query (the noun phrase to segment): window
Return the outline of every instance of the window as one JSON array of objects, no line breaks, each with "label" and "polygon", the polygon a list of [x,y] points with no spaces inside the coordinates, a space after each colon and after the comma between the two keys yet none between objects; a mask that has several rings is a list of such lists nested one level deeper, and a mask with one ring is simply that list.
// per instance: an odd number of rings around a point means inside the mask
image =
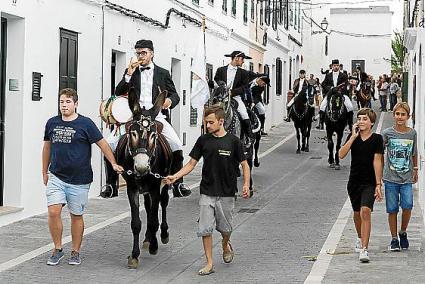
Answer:
[{"label": "window", "polygon": [[[264,91],[264,102],[266,105],[269,104],[270,96],[270,88],[267,84]],[[264,65],[264,73],[268,75],[269,75],[270,72],[269,67],[268,65]]]},{"label": "window", "polygon": [[232,16],[236,17],[236,3],[237,1],[236,0],[232,0]]},{"label": "window", "polygon": [[270,25],[270,15],[271,13],[270,0],[266,0],[265,3],[265,23],[268,25]]},{"label": "window", "polygon": [[255,18],[255,0],[251,0],[251,22],[254,22]]},{"label": "window", "polygon": [[244,0],[244,4],[243,17],[243,22],[246,24],[248,20],[248,0]]},{"label": "window", "polygon": [[227,14],[227,0],[223,0],[222,8],[222,12],[226,14]]},{"label": "window", "polygon": [[59,90],[66,88],[72,88],[77,91],[77,74],[78,52],[78,34],[74,32],[62,29],[60,29],[60,48],[59,71]]},{"label": "window", "polygon": [[289,15],[288,4],[289,0],[281,0],[284,1],[283,6],[283,15],[284,27],[287,31],[289,27]]},{"label": "window", "polygon": [[260,26],[263,26],[264,22],[264,6],[263,2],[260,2]]},{"label": "window", "polygon": [[279,0],[278,5],[278,24],[282,25],[283,24],[284,12],[283,7],[284,9],[284,0]]},{"label": "window", "polygon": [[298,23],[298,32],[302,31],[301,30],[301,12],[300,3],[295,4],[298,5],[297,13]]},{"label": "window", "polygon": [[253,62],[250,62],[249,65],[249,70],[253,72],[254,70],[254,66]]},{"label": "window", "polygon": [[292,26],[294,25],[294,7],[293,3],[288,3],[289,7],[289,25]]},{"label": "window", "polygon": [[293,13],[294,29],[297,30],[298,28],[298,11],[297,7],[298,9],[297,3],[292,4],[295,6],[293,6],[294,8]]},{"label": "window", "polygon": [[282,95],[282,60],[279,58],[277,58],[276,61],[276,95],[278,96]]},{"label": "window", "polygon": [[278,18],[279,14],[278,4],[276,1],[273,1],[272,14],[272,26],[273,30],[277,31]]}]

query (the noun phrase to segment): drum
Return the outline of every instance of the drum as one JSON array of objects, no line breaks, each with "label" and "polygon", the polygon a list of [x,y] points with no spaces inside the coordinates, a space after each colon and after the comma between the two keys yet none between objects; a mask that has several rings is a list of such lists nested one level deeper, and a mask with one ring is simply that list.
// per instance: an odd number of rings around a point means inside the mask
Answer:
[{"label": "drum", "polygon": [[102,101],[99,109],[100,113],[101,119],[108,124],[123,124],[132,119],[132,113],[129,107],[127,97],[120,96],[118,97],[111,97],[107,100]]}]

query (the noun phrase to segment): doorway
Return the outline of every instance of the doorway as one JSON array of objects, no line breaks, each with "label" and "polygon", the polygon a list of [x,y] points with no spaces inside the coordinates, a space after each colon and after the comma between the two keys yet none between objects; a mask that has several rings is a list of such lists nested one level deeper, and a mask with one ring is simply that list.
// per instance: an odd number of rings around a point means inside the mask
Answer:
[{"label": "doorway", "polygon": [[6,18],[1,17],[1,25],[0,32],[1,36],[0,45],[0,178],[1,176],[0,183],[0,206],[3,206],[3,200],[4,178],[4,154],[5,126],[4,122],[5,114],[5,103],[6,81],[6,58],[7,52],[6,48],[7,44],[7,22]]}]

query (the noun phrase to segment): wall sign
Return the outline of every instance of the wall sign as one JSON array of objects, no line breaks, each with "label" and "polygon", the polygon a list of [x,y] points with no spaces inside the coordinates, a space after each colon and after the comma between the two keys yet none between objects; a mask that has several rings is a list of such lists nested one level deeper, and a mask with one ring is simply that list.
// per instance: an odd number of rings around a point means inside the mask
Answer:
[{"label": "wall sign", "polygon": [[20,90],[19,85],[19,79],[9,79],[9,91],[18,91]]}]

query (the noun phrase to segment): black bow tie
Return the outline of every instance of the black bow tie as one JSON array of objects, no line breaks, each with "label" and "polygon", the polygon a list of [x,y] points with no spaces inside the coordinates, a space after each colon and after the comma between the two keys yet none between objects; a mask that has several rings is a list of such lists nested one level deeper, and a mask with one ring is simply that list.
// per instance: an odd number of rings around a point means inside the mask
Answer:
[{"label": "black bow tie", "polygon": [[151,69],[152,68],[148,66],[144,67],[146,66],[142,66],[139,68],[142,73],[143,71]]}]

